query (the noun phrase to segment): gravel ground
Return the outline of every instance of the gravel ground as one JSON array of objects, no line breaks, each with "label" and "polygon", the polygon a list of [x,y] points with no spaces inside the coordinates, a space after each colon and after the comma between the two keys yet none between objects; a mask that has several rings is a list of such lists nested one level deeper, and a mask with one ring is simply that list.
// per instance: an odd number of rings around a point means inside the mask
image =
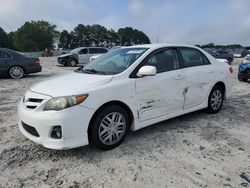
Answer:
[{"label": "gravel ground", "polygon": [[92,148],[88,146],[65,151],[58,151],[47,149],[28,140],[19,131],[17,125],[17,104],[25,91],[31,84],[58,73],[72,70],[74,68],[57,67],[54,58],[41,58],[43,69],[42,73],[31,75],[20,80],[0,79],[0,187],[127,187],[233,187],[250,187],[250,164],[250,122],[249,118],[250,106],[250,83],[242,83],[236,80],[238,64],[243,59],[236,59],[233,63],[235,82],[234,95],[226,101],[220,113],[211,115],[201,111],[193,113],[169,120],[129,134],[121,146],[113,150],[104,152]]}]

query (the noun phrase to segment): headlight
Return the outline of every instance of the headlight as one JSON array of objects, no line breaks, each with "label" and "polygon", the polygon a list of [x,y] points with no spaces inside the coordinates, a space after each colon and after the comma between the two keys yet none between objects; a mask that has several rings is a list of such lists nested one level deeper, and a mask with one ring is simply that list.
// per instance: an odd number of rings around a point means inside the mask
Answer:
[{"label": "headlight", "polygon": [[241,63],[244,64],[248,64],[250,62],[247,60],[245,60]]},{"label": "headlight", "polygon": [[87,94],[85,95],[70,96],[64,97],[58,97],[50,99],[45,105],[43,109],[43,111],[55,110],[56,111],[63,110],[63,109],[71,107],[81,103],[89,96]]}]

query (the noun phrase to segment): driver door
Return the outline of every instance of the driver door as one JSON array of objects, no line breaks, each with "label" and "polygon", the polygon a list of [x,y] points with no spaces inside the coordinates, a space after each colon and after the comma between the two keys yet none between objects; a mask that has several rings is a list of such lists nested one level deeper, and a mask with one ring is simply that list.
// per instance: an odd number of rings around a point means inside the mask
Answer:
[{"label": "driver door", "polygon": [[148,65],[155,66],[157,70],[157,74],[154,76],[148,76],[136,79],[136,94],[137,108],[139,116],[139,121],[144,121],[170,114],[179,112],[183,110],[184,98],[183,91],[185,87],[185,81],[183,73],[183,70],[178,68],[180,67],[176,49],[166,48],[168,49],[162,49],[154,53],[147,58],[143,64],[144,65]]},{"label": "driver door", "polygon": [[87,48],[83,48],[85,49],[82,49],[79,51],[78,56],[79,63],[84,64],[88,63],[89,61],[88,49]]}]

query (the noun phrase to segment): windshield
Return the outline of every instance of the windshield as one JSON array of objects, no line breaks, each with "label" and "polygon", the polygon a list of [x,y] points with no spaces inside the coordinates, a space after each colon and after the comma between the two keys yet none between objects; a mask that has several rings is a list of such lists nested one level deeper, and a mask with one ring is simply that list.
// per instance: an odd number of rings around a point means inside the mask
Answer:
[{"label": "windshield", "polygon": [[122,48],[114,50],[113,50],[102,56],[91,62],[81,69],[82,72],[93,74],[100,74],[111,75],[120,73],[124,71],[125,70],[137,60],[148,48]]},{"label": "windshield", "polygon": [[81,48],[77,48],[71,51],[70,50],[70,54],[77,54],[79,52]]}]

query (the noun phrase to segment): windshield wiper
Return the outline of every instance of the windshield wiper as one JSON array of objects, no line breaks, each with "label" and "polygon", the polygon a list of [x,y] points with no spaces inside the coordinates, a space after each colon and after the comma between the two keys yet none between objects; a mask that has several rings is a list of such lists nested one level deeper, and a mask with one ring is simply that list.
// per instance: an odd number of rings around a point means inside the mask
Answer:
[{"label": "windshield wiper", "polygon": [[92,73],[104,75],[107,74],[105,72],[96,70],[97,69],[82,69],[82,71],[88,73]]}]

